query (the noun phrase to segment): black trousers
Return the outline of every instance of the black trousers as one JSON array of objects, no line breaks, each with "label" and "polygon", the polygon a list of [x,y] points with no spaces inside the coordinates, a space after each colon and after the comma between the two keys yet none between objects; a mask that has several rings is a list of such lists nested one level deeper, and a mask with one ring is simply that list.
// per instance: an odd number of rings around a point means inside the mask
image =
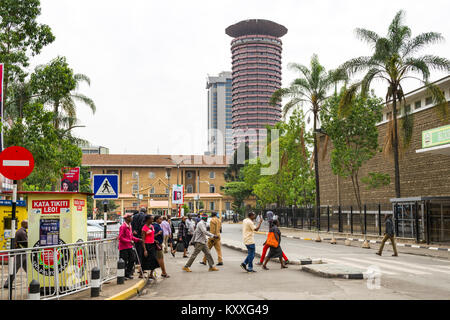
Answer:
[{"label": "black trousers", "polygon": [[133,272],[134,262],[134,253],[132,248],[128,249],[120,250],[119,257],[125,261],[125,276],[131,276]]}]

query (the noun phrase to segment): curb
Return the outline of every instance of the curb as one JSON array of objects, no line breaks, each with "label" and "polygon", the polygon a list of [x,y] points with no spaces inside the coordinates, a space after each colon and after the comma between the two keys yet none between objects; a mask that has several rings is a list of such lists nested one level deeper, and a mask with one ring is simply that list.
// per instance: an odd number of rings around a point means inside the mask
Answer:
[{"label": "curb", "polygon": [[104,300],[126,300],[131,298],[139,294],[142,289],[143,289],[147,282],[147,280],[143,279],[131,287],[113,296],[106,299]]},{"label": "curb", "polygon": [[[437,251],[445,251],[450,252],[450,248],[443,248],[427,246],[418,245],[402,243],[396,243],[397,246],[400,247],[414,248],[423,249],[427,249]],[[282,235],[282,237],[293,239],[311,241],[315,240],[314,239],[287,235]],[[348,240],[353,241],[364,242],[364,239],[356,238],[334,238],[337,240]],[[369,243],[375,243],[380,244],[383,242],[379,240],[368,240]],[[327,241],[331,240],[331,238],[324,238],[321,240]]]},{"label": "curb", "polygon": [[332,278],[351,279],[355,279],[359,280],[365,278],[363,273],[345,274],[333,274],[329,273],[302,267],[302,269],[301,270],[318,276],[326,278]]}]

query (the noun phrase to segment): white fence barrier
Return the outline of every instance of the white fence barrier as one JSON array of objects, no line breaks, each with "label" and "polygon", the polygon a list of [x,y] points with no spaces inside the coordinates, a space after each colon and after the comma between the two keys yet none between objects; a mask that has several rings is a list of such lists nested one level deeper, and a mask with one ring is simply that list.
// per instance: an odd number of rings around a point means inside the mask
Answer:
[{"label": "white fence barrier", "polygon": [[101,271],[101,283],[109,281],[116,278],[117,262],[119,258],[118,243],[117,237],[105,239],[54,246],[9,250],[0,251],[0,277],[1,283],[0,300],[24,300],[29,298],[28,287],[31,281],[35,280],[40,283],[40,299],[57,299],[70,294],[90,288],[91,282],[91,268],[98,267]]}]

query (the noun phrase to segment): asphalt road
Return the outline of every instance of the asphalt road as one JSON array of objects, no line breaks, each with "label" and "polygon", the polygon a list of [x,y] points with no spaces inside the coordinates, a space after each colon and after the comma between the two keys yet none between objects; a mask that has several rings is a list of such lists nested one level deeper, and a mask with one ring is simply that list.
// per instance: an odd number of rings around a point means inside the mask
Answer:
[{"label": "asphalt road", "polygon": [[[331,262],[344,263],[348,265],[361,267],[378,266],[381,270],[379,286],[368,285],[368,280],[352,280],[323,278],[301,271],[300,266],[290,265],[288,269],[281,269],[278,263],[270,262],[268,271],[256,266],[257,273],[249,274],[243,271],[239,265],[245,259],[245,253],[223,247],[224,264],[218,272],[207,272],[208,267],[199,264],[200,255],[192,266],[192,274],[180,270],[187,261],[179,253],[175,259],[169,254],[165,255],[166,267],[171,278],[167,279],[160,278],[147,287],[143,295],[134,298],[140,300],[162,300],[169,299],[192,300],[196,299],[205,300],[228,299],[232,300],[251,299],[261,300],[268,299],[409,299],[450,299],[450,261],[441,259],[419,256],[405,255],[395,258],[387,250],[385,256],[379,257],[374,254],[375,250],[343,246],[335,246],[325,243],[282,238],[281,246],[291,260],[301,257],[319,258]],[[223,227],[222,241],[241,241],[241,225],[227,225]],[[256,245],[261,246],[265,239],[265,235],[256,235]],[[213,249],[213,257],[216,261],[217,257]],[[386,249],[390,250],[390,244]]]}]

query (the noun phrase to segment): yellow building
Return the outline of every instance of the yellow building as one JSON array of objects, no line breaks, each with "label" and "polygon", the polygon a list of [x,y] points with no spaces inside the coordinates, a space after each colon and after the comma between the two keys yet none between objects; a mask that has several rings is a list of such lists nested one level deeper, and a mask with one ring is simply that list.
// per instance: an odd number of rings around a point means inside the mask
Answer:
[{"label": "yellow building", "polygon": [[[172,215],[176,214],[177,206],[167,197],[173,184],[185,185],[184,203],[189,206],[190,212],[195,212],[197,207],[221,213],[232,209],[232,198],[223,194],[221,187],[225,185],[224,172],[228,164],[225,156],[197,156],[191,155],[181,156],[159,155],[131,155],[109,154],[83,154],[82,165],[90,167],[91,175],[100,174],[117,174],[119,178],[119,198],[116,202],[118,213],[130,212],[145,206],[151,214],[167,214],[169,209]],[[254,207],[255,200],[249,200],[245,205]]]}]

